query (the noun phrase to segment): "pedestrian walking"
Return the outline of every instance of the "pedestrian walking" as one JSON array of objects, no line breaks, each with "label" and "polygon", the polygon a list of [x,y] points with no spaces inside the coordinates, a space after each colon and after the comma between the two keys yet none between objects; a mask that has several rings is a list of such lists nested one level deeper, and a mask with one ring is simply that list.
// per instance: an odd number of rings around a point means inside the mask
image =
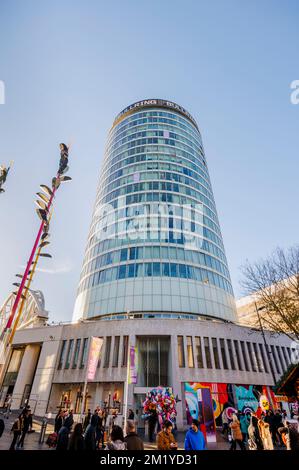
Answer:
[{"label": "pedestrian walking", "polygon": [[151,412],[149,417],[148,418],[148,428],[149,440],[150,442],[154,442],[154,437],[155,429],[157,424],[158,418],[157,413],[158,412],[155,411]]},{"label": "pedestrian walking", "polygon": [[229,424],[229,420],[226,411],[226,409],[224,409],[221,415],[222,421],[222,430],[221,432],[224,437],[225,435],[227,439],[228,438]]},{"label": "pedestrian walking", "polygon": [[87,427],[84,435],[85,447],[86,450],[92,451],[96,450],[96,429],[98,422],[98,416],[96,411],[92,416],[91,419],[90,423]]},{"label": "pedestrian walking", "polygon": [[266,422],[262,420],[259,420],[258,423],[259,431],[261,439],[263,443],[263,446],[264,450],[273,450],[274,448],[271,434],[270,429],[270,425]]},{"label": "pedestrian walking", "polygon": [[243,412],[240,417],[240,424],[243,440],[244,445],[245,445],[248,439],[248,429],[250,422],[250,415],[249,413],[245,413]]},{"label": "pedestrian walking", "polygon": [[298,453],[299,449],[299,434],[297,430],[293,427],[292,427],[288,421],[285,421],[285,425],[279,428],[278,431],[279,435],[280,435],[283,442],[287,449],[288,450],[297,451]]},{"label": "pedestrian walking", "polygon": [[206,445],[203,433],[200,430],[200,424],[198,420],[193,418],[192,422],[191,427],[187,432],[185,437],[184,448],[186,450],[206,450]]},{"label": "pedestrian walking", "polygon": [[0,438],[1,438],[5,429],[5,426],[4,421],[1,417],[0,420]]},{"label": "pedestrian walking", "polygon": [[89,408],[88,411],[84,419],[83,426],[83,431],[85,432],[87,427],[90,423],[91,417],[92,416],[91,411]]},{"label": "pedestrian walking", "polygon": [[245,450],[245,447],[243,442],[243,438],[241,430],[240,423],[236,414],[233,414],[232,419],[232,421],[229,426],[230,426],[231,431],[232,435],[232,440],[230,450],[236,450],[236,445],[238,444],[241,450]]},{"label": "pedestrian walking", "polygon": [[126,433],[125,442],[127,446],[127,450],[131,451],[132,450],[144,450],[144,444],[141,438],[137,435],[136,430],[135,424],[133,420],[128,420],[127,422],[126,429]]},{"label": "pedestrian walking", "polygon": [[67,426],[63,425],[59,431],[58,434],[57,439],[57,443],[56,450],[59,451],[64,451],[68,449],[69,437],[70,430],[69,429]]},{"label": "pedestrian walking", "polygon": [[124,439],[123,431],[121,427],[116,425],[115,424],[112,428],[111,434],[110,435],[110,439],[107,444],[105,449],[108,450],[112,451],[125,450],[127,449],[127,445]]},{"label": "pedestrian walking", "polygon": [[9,415],[11,412],[12,396],[9,394],[6,399],[5,401],[4,408],[5,409],[4,414],[4,416],[7,420],[9,417]]},{"label": "pedestrian walking", "polygon": [[249,450],[263,450],[263,443],[260,434],[258,426],[258,419],[253,413],[251,416],[250,424],[248,428],[248,444]]},{"label": "pedestrian walking", "polygon": [[30,422],[30,410],[28,409],[22,413],[23,417],[22,422],[21,433],[20,438],[18,442],[18,447],[23,449],[25,437],[29,430]]},{"label": "pedestrian walking", "polygon": [[135,415],[133,410],[131,409],[129,409],[128,416],[128,420],[134,420]]},{"label": "pedestrian walking", "polygon": [[15,421],[13,424],[11,431],[13,434],[13,439],[9,450],[16,450],[16,445],[22,430],[22,422],[23,418],[21,414]]},{"label": "pedestrian walking", "polygon": [[55,418],[54,427],[54,432],[56,432],[58,434],[63,424],[64,416],[64,414],[65,412],[61,410],[60,409]]},{"label": "pedestrian walking", "polygon": [[178,446],[172,433],[172,423],[168,420],[167,420],[163,423],[162,430],[158,433],[157,438],[157,449],[160,450],[173,450],[177,449]]},{"label": "pedestrian walking", "polygon": [[75,451],[80,451],[85,450],[85,443],[83,435],[83,427],[81,423],[77,423],[74,428],[74,430],[69,441],[68,450]]}]

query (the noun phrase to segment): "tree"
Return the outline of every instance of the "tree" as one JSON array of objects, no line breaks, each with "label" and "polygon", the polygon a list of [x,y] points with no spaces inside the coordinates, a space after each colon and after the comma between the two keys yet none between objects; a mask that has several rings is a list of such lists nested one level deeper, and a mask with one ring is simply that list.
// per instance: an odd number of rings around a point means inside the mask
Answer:
[{"label": "tree", "polygon": [[299,340],[299,246],[295,246],[287,250],[278,248],[267,258],[254,263],[247,262],[242,268],[244,278],[241,284],[245,291],[245,295],[252,295],[259,308],[264,307],[261,311],[261,320],[264,327],[279,333],[284,333],[293,340],[295,339]]}]

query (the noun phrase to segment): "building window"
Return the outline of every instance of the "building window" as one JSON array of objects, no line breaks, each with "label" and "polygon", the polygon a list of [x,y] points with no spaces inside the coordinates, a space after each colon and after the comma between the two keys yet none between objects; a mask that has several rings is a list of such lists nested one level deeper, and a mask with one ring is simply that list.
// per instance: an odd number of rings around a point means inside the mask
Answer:
[{"label": "building window", "polygon": [[86,364],[87,359],[88,345],[88,338],[84,338],[83,343],[82,351],[81,355],[80,368],[84,368]]},{"label": "building window", "polygon": [[77,368],[79,355],[81,343],[81,339],[77,339],[76,341],[75,350],[74,354],[72,367],[73,369]]},{"label": "building window", "polygon": [[268,373],[269,371],[269,370],[266,358],[265,357],[263,345],[259,343],[259,345],[260,355],[262,359],[265,372]]},{"label": "building window", "polygon": [[65,340],[63,340],[62,344],[61,349],[58,365],[58,369],[61,369],[64,361],[64,357],[66,349],[66,345],[67,341]]},{"label": "building window", "polygon": [[177,337],[178,353],[178,359],[179,367],[185,367],[185,360],[184,347],[184,343],[183,336],[179,336]]},{"label": "building window", "polygon": [[220,369],[220,364],[218,350],[217,344],[217,340],[216,338],[212,338],[212,343],[214,358],[215,363],[215,367],[216,369]]},{"label": "building window", "polygon": [[114,343],[113,358],[112,363],[112,367],[118,367],[119,352],[120,340],[120,336],[115,336]]},{"label": "building window", "polygon": [[243,370],[240,356],[239,343],[237,340],[234,340],[234,344],[236,356],[237,361],[238,369],[242,371]]},{"label": "building window", "polygon": [[220,341],[220,347],[222,359],[224,369],[228,370],[228,365],[226,353],[225,346],[225,342],[223,338],[221,338]]},{"label": "building window", "polygon": [[229,339],[227,339],[227,343],[228,349],[231,365],[232,370],[236,370],[236,368],[234,358],[232,347],[232,341]]},{"label": "building window", "polygon": [[248,362],[245,348],[245,344],[244,341],[240,341],[241,348],[244,364],[245,365],[245,369],[246,371],[250,371],[249,365]]},{"label": "building window", "polygon": [[198,368],[202,368],[204,367],[203,362],[202,350],[201,343],[201,338],[199,337],[195,337],[195,346],[197,361],[197,366]]},{"label": "building window", "polygon": [[204,344],[206,360],[206,364],[207,368],[212,368],[211,354],[210,350],[209,339],[208,337],[204,337]]},{"label": "building window", "polygon": [[282,371],[284,370],[284,366],[282,357],[280,347],[278,346],[276,346],[276,349],[280,364],[280,367]]},{"label": "building window", "polygon": [[257,348],[257,344],[255,343],[253,343],[253,347],[256,360],[259,373],[264,371],[263,366],[259,352]]},{"label": "building window", "polygon": [[270,345],[271,349],[272,357],[274,361],[277,373],[279,374],[281,373],[277,359],[275,352],[275,349],[273,345]]},{"label": "building window", "polygon": [[252,351],[251,344],[250,342],[246,342],[247,344],[248,355],[250,360],[251,366],[253,371],[257,372],[256,360],[255,362]]},{"label": "building window", "polygon": [[282,350],[286,365],[289,365],[289,361],[288,356],[286,350],[286,348],[282,346]]},{"label": "building window", "polygon": [[188,367],[192,368],[194,367],[194,363],[193,348],[192,338],[191,336],[187,336],[187,355]]},{"label": "building window", "polygon": [[69,342],[69,345],[66,360],[65,365],[65,369],[67,369],[69,368],[72,356],[74,341],[72,338]]},{"label": "building window", "polygon": [[170,356],[170,337],[161,337],[157,336],[151,337],[141,336],[137,338],[138,362],[138,386],[147,387],[156,387],[158,384],[164,387],[169,384]]},{"label": "building window", "polygon": [[124,336],[123,339],[122,356],[122,366],[127,366],[128,358],[128,350],[129,340],[129,336]]},{"label": "building window", "polygon": [[107,336],[109,337],[106,337],[106,341],[105,354],[103,367],[107,368],[108,367],[109,367],[110,358],[111,344],[111,336]]},{"label": "building window", "polygon": [[293,362],[292,361],[291,349],[288,347],[286,347],[286,349],[288,353],[289,358],[289,362]]}]

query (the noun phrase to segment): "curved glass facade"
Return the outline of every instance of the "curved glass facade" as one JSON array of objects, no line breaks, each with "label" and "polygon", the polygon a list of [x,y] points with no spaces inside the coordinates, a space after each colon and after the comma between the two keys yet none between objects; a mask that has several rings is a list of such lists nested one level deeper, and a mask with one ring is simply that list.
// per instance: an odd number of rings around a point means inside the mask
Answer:
[{"label": "curved glass facade", "polygon": [[130,106],[117,117],[109,133],[83,265],[73,319],[97,317],[128,312],[166,314],[173,313],[206,315],[231,321],[236,319],[234,298],[213,194],[200,133],[194,120],[187,111],[174,103],[161,100],[147,100]]}]

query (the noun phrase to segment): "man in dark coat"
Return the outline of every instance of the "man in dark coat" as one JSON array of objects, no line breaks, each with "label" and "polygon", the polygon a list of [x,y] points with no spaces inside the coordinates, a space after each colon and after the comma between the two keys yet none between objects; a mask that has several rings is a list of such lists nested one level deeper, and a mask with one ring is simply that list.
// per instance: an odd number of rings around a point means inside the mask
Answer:
[{"label": "man in dark coat", "polygon": [[132,450],[144,450],[144,444],[140,437],[137,435],[134,421],[130,420],[127,421],[126,432],[127,434],[125,438],[125,441],[127,445],[127,450],[131,451]]},{"label": "man in dark coat", "polygon": [[84,435],[85,447],[86,450],[96,450],[96,430],[98,423],[98,417],[97,413],[94,413],[91,418],[91,421],[89,425],[88,425]]},{"label": "man in dark coat", "polygon": [[24,444],[24,440],[26,435],[28,432],[30,424],[30,411],[31,410],[27,409],[23,412],[23,422],[21,431],[21,435],[18,443],[18,447],[22,448]]}]

